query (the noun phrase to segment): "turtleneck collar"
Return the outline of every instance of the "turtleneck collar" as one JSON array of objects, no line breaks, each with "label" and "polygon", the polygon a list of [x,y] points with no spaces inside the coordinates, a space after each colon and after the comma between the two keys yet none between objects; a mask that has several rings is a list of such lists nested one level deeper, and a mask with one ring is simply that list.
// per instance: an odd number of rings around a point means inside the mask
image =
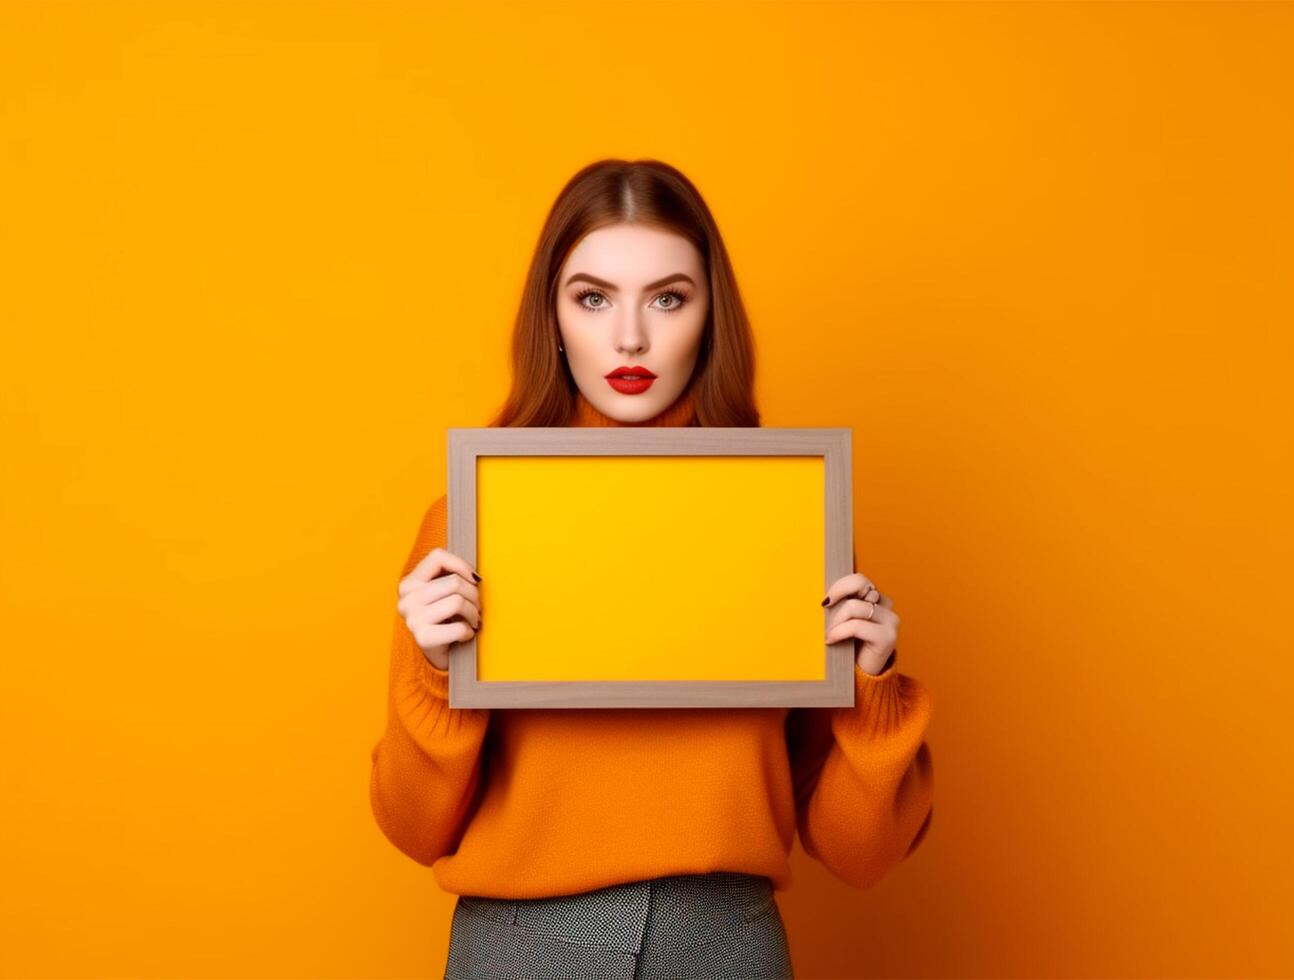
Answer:
[{"label": "turtleneck collar", "polygon": [[689,385],[673,404],[652,418],[639,422],[625,422],[612,418],[598,409],[586,398],[581,390],[576,389],[576,405],[574,414],[570,425],[576,427],[649,427],[668,426],[685,427],[691,424],[695,416],[695,385]]}]

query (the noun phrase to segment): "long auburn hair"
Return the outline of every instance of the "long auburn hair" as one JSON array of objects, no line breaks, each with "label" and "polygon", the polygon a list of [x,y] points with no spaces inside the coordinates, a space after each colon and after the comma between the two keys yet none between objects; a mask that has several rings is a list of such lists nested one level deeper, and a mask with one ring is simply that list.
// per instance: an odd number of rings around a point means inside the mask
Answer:
[{"label": "long auburn hair", "polygon": [[681,397],[694,388],[696,415],[691,425],[758,427],[760,416],[754,400],[755,343],[726,248],[711,213],[694,184],[676,168],[654,159],[634,160],[603,159],[585,166],[568,181],[549,211],[527,274],[512,337],[512,386],[505,403],[489,426],[565,426],[575,413],[578,386],[558,348],[560,334],[556,313],[559,271],[571,251],[586,234],[613,223],[646,223],[684,235],[699,251],[708,279],[710,298],[702,342],[694,372]]}]

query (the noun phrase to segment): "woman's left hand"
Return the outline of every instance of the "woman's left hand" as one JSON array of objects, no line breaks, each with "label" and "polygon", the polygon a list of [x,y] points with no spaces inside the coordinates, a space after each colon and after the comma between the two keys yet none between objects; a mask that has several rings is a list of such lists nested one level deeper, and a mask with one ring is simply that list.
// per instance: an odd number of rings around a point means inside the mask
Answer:
[{"label": "woman's left hand", "polygon": [[830,586],[823,605],[828,607],[827,627],[825,637],[826,644],[838,642],[850,637],[855,637],[855,657],[857,665],[868,674],[880,674],[891,654],[896,649],[899,618],[892,608],[892,600],[880,594],[869,579],[861,573],[856,572],[840,578]]}]

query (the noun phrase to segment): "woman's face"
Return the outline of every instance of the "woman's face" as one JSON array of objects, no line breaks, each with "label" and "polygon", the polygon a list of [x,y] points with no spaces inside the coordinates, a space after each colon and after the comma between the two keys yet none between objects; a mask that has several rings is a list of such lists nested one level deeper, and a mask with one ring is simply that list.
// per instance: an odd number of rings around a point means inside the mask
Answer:
[{"label": "woman's face", "polygon": [[[622,222],[594,230],[577,243],[559,273],[556,315],[568,365],[580,390],[595,408],[621,422],[638,422],[652,418],[672,405],[689,383],[700,349],[709,303],[709,290],[701,255],[688,239],[662,228]],[[656,376],[649,382],[613,383],[607,376],[622,368],[645,369]]]}]

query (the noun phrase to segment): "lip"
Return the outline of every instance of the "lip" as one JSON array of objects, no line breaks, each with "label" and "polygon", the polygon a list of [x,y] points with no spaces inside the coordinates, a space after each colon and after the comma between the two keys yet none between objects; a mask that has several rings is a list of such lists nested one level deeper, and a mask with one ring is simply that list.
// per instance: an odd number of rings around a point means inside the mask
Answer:
[{"label": "lip", "polygon": [[624,375],[638,375],[643,376],[649,379],[653,379],[657,376],[647,368],[639,366],[621,366],[608,373],[605,377],[609,378]]},{"label": "lip", "polygon": [[[635,366],[631,367],[621,366],[604,376],[610,386],[618,392],[624,394],[638,394],[648,390],[656,378],[655,374],[646,368]],[[639,375],[639,379],[629,380],[622,375]]]}]

